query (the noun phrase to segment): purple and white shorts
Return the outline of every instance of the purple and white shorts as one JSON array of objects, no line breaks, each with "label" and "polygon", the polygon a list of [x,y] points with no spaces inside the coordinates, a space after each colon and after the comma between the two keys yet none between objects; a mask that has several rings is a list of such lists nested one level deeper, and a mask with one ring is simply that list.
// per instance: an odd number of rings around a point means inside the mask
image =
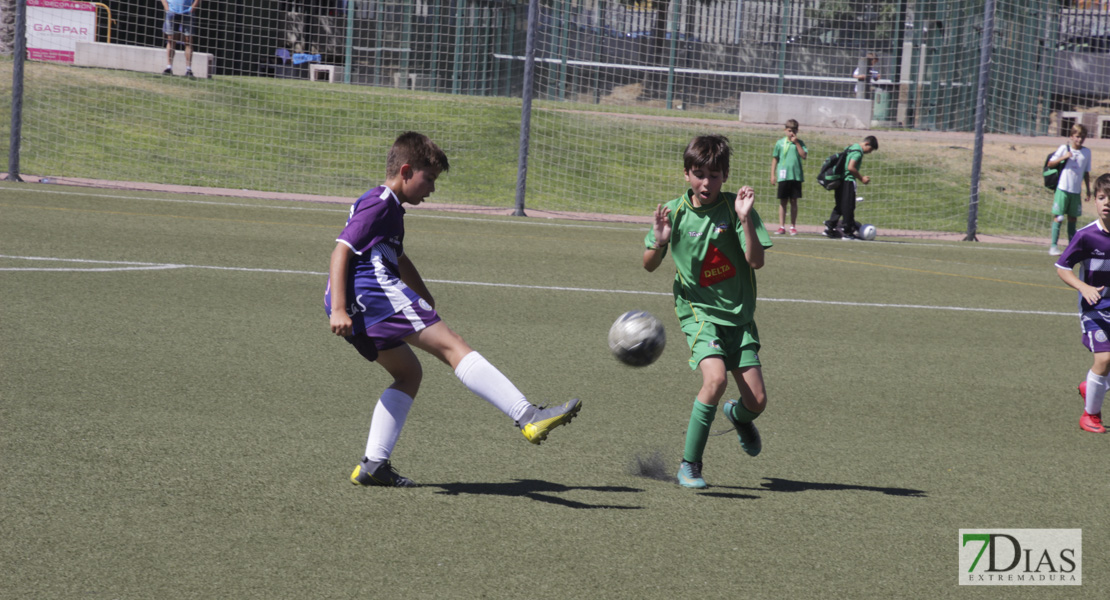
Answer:
[{"label": "purple and white shorts", "polygon": [[418,300],[390,317],[368,327],[364,333],[355,334],[345,339],[354,346],[365,359],[375,361],[380,351],[388,350],[403,345],[405,337],[422,330],[442,320],[433,308],[423,299]]},{"label": "purple and white shorts", "polygon": [[1091,310],[1082,312],[1080,317],[1082,329],[1082,341],[1085,347],[1093,353],[1110,352],[1110,311]]}]

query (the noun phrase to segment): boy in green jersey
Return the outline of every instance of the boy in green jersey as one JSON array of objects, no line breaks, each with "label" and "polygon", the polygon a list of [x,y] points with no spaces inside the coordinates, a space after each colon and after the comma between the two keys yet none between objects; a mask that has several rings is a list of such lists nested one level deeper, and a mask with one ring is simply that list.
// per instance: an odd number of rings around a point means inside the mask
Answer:
[{"label": "boy in green jersey", "polygon": [[[831,238],[840,238],[846,240],[855,240],[859,239],[856,235],[859,224],[855,219],[855,212],[857,200],[857,182],[867,185],[871,180],[870,176],[862,175],[859,169],[862,164],[864,155],[878,150],[879,146],[876,136],[870,135],[865,137],[861,143],[851,145],[845,149],[845,168],[844,179],[840,186],[834,191],[835,204],[829,219],[825,223],[824,236]],[[838,231],[838,222],[841,223]]]},{"label": "boy in green jersey", "polygon": [[794,119],[790,119],[785,122],[785,136],[777,141],[773,150],[771,166],[771,185],[777,185],[777,196],[780,204],[779,211],[779,226],[775,234],[781,235],[786,233],[785,224],[788,205],[790,214],[790,235],[797,235],[796,223],[798,211],[798,200],[802,195],[803,169],[801,161],[807,158],[807,149],[803,141],[797,137],[800,124]]},{"label": "boy in green jersey", "polygon": [[727,387],[727,378],[730,373],[739,387],[741,400],[726,400],[722,411],[737,430],[742,449],[753,457],[761,451],[761,436],[752,421],[764,411],[767,400],[758,354],[760,344],[753,316],[756,296],[755,270],[764,266],[764,250],[773,245],[754,206],[754,190],[746,185],[736,194],[720,191],[729,174],[730,145],[723,135],[705,135],[694,138],[687,147],[684,157],[685,178],[690,187],[686,194],[654,209],[653,229],[645,236],[644,268],[651,273],[659,267],[669,248],[677,270],[673,284],[676,313],[691,350],[690,367],[702,373],[702,385],[693,404],[678,481],[683,487],[702,488],[708,487],[701,474],[703,453],[717,407]]}]

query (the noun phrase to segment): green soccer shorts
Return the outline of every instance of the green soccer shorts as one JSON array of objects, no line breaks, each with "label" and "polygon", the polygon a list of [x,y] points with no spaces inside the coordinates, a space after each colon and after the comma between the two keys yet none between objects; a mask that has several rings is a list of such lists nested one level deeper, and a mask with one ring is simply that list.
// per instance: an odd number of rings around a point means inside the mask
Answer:
[{"label": "green soccer shorts", "polygon": [[1071,217],[1077,217],[1081,215],[1082,207],[1082,201],[1081,194],[1077,193],[1074,194],[1066,192],[1058,188],[1055,192],[1052,213],[1054,215],[1065,215]]},{"label": "green soccer shorts", "polygon": [[696,370],[703,359],[712,356],[719,356],[724,360],[727,371],[746,367],[761,366],[758,353],[761,346],[758,337],[758,332],[754,322],[741,326],[724,326],[708,321],[699,321],[689,319],[681,323],[681,328],[686,337],[691,350],[690,366],[692,370]]}]

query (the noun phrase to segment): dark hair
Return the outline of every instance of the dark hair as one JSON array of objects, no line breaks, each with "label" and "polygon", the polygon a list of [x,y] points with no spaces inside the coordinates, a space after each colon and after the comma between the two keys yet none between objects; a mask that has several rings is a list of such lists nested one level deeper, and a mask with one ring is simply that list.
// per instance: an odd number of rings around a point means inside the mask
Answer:
[{"label": "dark hair", "polygon": [[1095,180],[1094,186],[1094,192],[1096,195],[1103,192],[1103,195],[1110,196],[1110,173],[1104,173]]},{"label": "dark hair", "polygon": [[729,170],[729,161],[731,153],[728,138],[722,135],[702,135],[694,138],[687,147],[684,153],[684,168],[687,172],[695,168],[714,168],[727,174]]},{"label": "dark hair", "polygon": [[387,156],[386,177],[390,178],[396,176],[404,164],[409,164],[414,170],[435,170],[439,172],[446,172],[450,167],[445,153],[428,137],[417,132],[409,131],[402,134],[396,139]]},{"label": "dark hair", "polygon": [[879,144],[877,138],[872,135],[864,137],[863,142],[867,143],[870,146],[871,150],[879,150]]}]

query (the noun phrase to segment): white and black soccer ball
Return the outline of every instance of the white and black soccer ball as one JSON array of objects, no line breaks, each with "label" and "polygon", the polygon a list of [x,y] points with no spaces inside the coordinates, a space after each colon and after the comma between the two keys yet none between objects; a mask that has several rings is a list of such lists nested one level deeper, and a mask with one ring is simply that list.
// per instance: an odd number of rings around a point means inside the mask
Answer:
[{"label": "white and black soccer ball", "polygon": [[630,366],[640,367],[650,365],[658,359],[665,347],[665,332],[662,323],[650,313],[643,311],[630,311],[621,315],[611,326],[608,336],[609,348],[617,359]]},{"label": "white and black soccer ball", "polygon": [[876,229],[873,225],[869,224],[865,224],[859,227],[858,235],[861,239],[870,241],[875,239],[876,235]]}]

